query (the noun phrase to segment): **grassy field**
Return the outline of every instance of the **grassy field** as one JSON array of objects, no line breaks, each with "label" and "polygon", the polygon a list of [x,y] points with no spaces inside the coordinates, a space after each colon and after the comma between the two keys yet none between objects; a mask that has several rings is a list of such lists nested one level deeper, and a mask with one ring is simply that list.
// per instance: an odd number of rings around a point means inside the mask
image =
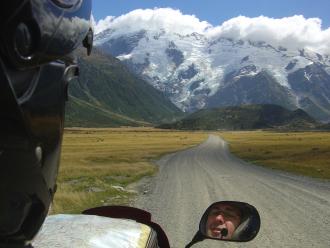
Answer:
[{"label": "grassy field", "polygon": [[129,204],[129,201],[135,193],[126,189],[127,186],[145,176],[152,175],[156,172],[157,168],[150,162],[156,160],[164,154],[194,146],[207,138],[207,134],[200,132],[193,132],[165,131],[148,128],[122,128],[120,129],[67,129],[64,135],[61,165],[58,178],[58,188],[52,208],[51,213],[78,213],[87,208],[103,205],[116,204]]},{"label": "grassy field", "polygon": [[330,132],[293,132],[289,133],[267,132],[224,132],[219,135],[229,142],[231,152],[243,159],[258,165],[262,165],[271,168],[283,170],[307,176],[326,179],[330,179]]},{"label": "grassy field", "polygon": [[[58,180],[58,187],[51,213],[78,213],[87,208],[103,205],[118,204],[129,204],[135,193],[128,186],[145,176],[153,175],[158,169],[151,163],[166,153],[188,148],[200,143],[208,137],[208,133],[198,132],[166,131],[149,128],[121,128],[119,129],[66,129],[63,142],[62,160]],[[330,179],[330,132],[296,132],[288,133],[266,132],[226,132],[216,133],[229,142],[231,152],[243,159],[257,164],[272,168],[279,169],[313,177]]]}]

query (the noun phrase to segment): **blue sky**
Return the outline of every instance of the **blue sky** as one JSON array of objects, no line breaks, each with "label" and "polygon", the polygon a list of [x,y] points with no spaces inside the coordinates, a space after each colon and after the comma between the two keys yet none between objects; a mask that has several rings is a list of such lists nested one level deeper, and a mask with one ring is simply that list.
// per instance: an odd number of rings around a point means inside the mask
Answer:
[{"label": "blue sky", "polygon": [[296,15],[302,15],[306,18],[317,17],[322,20],[322,28],[326,28],[330,27],[330,0],[256,0],[202,0],[200,1],[178,0],[98,0],[93,0],[93,14],[95,19],[98,20],[105,18],[107,16],[118,16],[140,8],[170,7],[174,9],[180,9],[183,14],[195,15],[198,18],[203,21],[207,21],[213,25],[218,25],[231,18],[241,15],[249,17],[256,17],[261,15],[276,18],[286,17]]}]

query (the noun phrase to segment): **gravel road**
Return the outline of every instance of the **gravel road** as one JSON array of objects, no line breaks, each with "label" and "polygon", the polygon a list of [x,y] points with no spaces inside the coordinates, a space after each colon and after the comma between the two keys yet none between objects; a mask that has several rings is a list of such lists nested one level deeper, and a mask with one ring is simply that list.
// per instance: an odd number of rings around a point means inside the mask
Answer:
[{"label": "gravel road", "polygon": [[153,220],[160,224],[168,235],[172,248],[182,248],[190,241],[197,229],[201,217],[205,209],[213,202],[223,200],[234,200],[247,202],[255,206],[260,213],[262,225],[258,236],[252,241],[248,243],[230,243],[220,241],[206,240],[192,247],[200,247],[305,247],[330,248],[330,182],[312,179],[251,165],[235,157],[229,153],[226,143],[217,136],[211,135],[205,142],[194,148],[165,156],[157,162],[159,166],[159,173],[149,183],[149,192],[137,199],[135,205],[151,212],[153,216]]}]

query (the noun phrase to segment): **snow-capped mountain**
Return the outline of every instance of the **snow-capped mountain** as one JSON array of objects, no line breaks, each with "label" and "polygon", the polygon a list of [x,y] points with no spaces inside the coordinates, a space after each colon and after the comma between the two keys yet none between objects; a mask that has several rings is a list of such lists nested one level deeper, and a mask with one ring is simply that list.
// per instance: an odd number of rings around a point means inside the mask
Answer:
[{"label": "snow-capped mountain", "polygon": [[184,111],[192,111],[203,108],[231,105],[269,103],[281,105],[290,109],[301,108],[305,110],[314,117],[320,120],[330,120],[330,55],[320,54],[307,49],[294,49],[280,46],[275,47],[265,42],[254,42],[247,40],[236,40],[228,38],[207,36],[196,32],[188,34],[182,34],[163,29],[155,30],[148,30],[144,29],[131,31],[124,33],[111,29],[107,29],[96,35],[95,44],[105,52],[115,56],[130,67],[133,71],[147,80],[150,84],[166,93],[175,104]]}]

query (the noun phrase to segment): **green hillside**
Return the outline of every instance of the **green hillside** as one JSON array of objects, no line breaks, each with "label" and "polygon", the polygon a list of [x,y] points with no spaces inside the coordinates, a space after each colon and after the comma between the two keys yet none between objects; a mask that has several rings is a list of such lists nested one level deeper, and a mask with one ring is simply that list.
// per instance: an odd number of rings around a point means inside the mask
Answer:
[{"label": "green hillside", "polygon": [[172,129],[197,130],[242,130],[265,129],[271,129],[275,128],[280,129],[309,129],[314,128],[319,124],[303,110],[299,109],[291,111],[277,105],[265,104],[267,105],[245,105],[241,106],[206,109],[196,112],[179,121],[173,123],[160,125],[159,128]]},{"label": "green hillside", "polygon": [[70,96],[69,101],[66,107],[66,110],[69,114],[66,115],[66,122],[67,126],[84,127],[109,127],[109,126],[113,127],[128,126],[139,126],[143,125],[147,126],[151,124],[148,123],[136,121],[125,116],[120,115],[112,112],[104,108],[102,108],[80,99],[72,96]]},{"label": "green hillside", "polygon": [[126,67],[117,59],[103,54],[97,50],[94,50],[92,55],[88,57],[81,53],[78,61],[80,68],[80,78],[71,82],[69,88],[69,95],[70,101],[67,106],[66,122],[66,126],[89,126],[94,127],[135,126],[148,125],[148,123],[156,124],[173,121],[182,115],[182,112],[159,91],[155,89],[143,80],[130,73]]}]

